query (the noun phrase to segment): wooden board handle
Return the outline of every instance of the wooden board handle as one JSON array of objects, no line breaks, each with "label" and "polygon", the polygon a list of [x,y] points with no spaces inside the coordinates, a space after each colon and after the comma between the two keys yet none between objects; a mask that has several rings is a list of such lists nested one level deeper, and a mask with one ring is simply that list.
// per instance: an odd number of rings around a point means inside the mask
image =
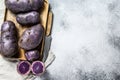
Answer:
[{"label": "wooden board handle", "polygon": [[50,11],[48,16],[47,27],[46,36],[49,36],[51,34],[52,28],[53,17],[53,13]]}]

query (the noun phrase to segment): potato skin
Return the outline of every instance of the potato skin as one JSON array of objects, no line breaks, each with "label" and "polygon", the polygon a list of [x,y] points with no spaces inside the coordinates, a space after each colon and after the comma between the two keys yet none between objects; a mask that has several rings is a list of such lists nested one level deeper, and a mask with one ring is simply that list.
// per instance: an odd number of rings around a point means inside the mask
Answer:
[{"label": "potato skin", "polygon": [[30,50],[32,51],[27,51],[25,54],[27,60],[30,61],[34,61],[39,59],[40,58],[40,54],[38,50]]},{"label": "potato skin", "polygon": [[1,51],[0,51],[3,56],[7,57],[11,57],[17,53],[18,53],[17,37],[16,33],[17,34],[16,28],[14,23],[10,21],[6,21],[2,24],[1,29],[1,35],[0,40],[1,38],[0,43],[1,50],[0,48]]},{"label": "potato skin", "polygon": [[32,25],[36,24],[40,22],[40,16],[38,12],[34,11],[31,12],[18,14],[16,17],[17,22],[20,24],[25,26],[26,25]]},{"label": "potato skin", "polygon": [[37,47],[40,43],[42,39],[44,31],[44,29],[40,24],[36,24],[38,25],[35,25],[31,27],[24,31],[20,39],[19,40],[19,46],[24,49],[27,50],[31,50]]},{"label": "potato skin", "polygon": [[37,11],[41,8],[42,8],[44,4],[44,0],[5,0],[5,4],[8,9],[14,13],[20,13],[32,11]]}]

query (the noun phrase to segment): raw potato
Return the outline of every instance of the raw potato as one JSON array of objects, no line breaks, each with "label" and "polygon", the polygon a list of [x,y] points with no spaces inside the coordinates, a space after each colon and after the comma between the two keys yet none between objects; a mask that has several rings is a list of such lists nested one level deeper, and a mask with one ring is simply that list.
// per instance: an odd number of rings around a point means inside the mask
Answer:
[{"label": "raw potato", "polygon": [[1,51],[0,51],[3,56],[7,57],[11,57],[17,53],[18,53],[17,37],[17,33],[16,28],[14,23],[10,21],[6,21],[2,24],[1,29],[1,35],[0,40],[1,38],[0,42],[0,46],[1,50],[0,48]]},{"label": "raw potato", "polygon": [[17,65],[17,70],[19,74],[24,75],[28,75],[29,74],[31,69],[30,70],[31,66],[30,62],[26,61],[20,61]]},{"label": "raw potato", "polygon": [[17,22],[22,25],[32,25],[36,24],[40,22],[40,16],[38,12],[34,11],[31,12],[18,14],[16,17]]},{"label": "raw potato", "polygon": [[5,4],[8,9],[14,13],[28,12],[31,11],[37,11],[41,8],[42,8],[44,4],[44,0],[5,0]]},{"label": "raw potato", "polygon": [[27,51],[25,54],[26,57],[28,61],[34,61],[39,59],[40,58],[40,54],[38,50],[33,50],[31,51]]},{"label": "raw potato", "polygon": [[43,36],[44,29],[40,24],[36,24],[38,25],[35,25],[30,28],[29,28],[24,32],[19,40],[19,46],[24,49],[26,50],[30,50],[35,48],[39,45],[41,41]]},{"label": "raw potato", "polygon": [[37,76],[40,76],[45,70],[45,66],[43,62],[39,61],[34,61],[31,66],[32,73]]}]

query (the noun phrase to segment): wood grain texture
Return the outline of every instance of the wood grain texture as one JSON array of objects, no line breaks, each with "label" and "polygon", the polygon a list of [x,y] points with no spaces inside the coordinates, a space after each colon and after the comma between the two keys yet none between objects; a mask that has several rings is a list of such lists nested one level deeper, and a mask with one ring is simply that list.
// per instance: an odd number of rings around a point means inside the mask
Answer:
[{"label": "wood grain texture", "polygon": [[53,18],[53,14],[50,10],[48,17],[47,26],[46,32],[46,36],[52,35],[51,34],[52,26]]}]

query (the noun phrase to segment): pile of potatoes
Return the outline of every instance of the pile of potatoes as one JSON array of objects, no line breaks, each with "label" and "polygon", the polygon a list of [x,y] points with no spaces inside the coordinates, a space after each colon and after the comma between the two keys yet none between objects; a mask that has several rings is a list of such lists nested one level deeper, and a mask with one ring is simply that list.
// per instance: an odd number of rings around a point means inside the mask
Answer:
[{"label": "pile of potatoes", "polygon": [[20,25],[25,26],[31,26],[29,27],[25,30],[20,38],[17,37],[17,30],[15,24],[11,21],[6,21],[2,24],[1,28],[0,45],[0,53],[5,57],[11,57],[18,53],[19,53],[18,47],[19,47],[25,50],[26,52],[26,57],[29,62],[30,59],[30,61],[32,60],[33,61],[38,59],[39,57],[37,48],[41,42],[43,36],[44,30],[43,26],[40,23],[40,15],[39,11],[44,7],[44,1],[42,0],[5,0],[5,4],[7,9],[9,9],[12,13],[16,15],[16,20]]}]

